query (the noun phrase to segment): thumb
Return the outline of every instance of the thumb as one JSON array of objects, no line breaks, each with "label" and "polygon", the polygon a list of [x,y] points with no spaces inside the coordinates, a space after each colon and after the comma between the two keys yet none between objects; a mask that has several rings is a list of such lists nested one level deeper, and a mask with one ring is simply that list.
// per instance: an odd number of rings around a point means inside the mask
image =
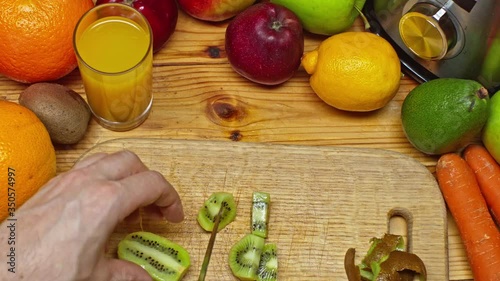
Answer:
[{"label": "thumb", "polygon": [[138,265],[128,261],[115,259],[109,259],[108,269],[110,273],[110,281],[153,281],[152,277],[141,267]]}]

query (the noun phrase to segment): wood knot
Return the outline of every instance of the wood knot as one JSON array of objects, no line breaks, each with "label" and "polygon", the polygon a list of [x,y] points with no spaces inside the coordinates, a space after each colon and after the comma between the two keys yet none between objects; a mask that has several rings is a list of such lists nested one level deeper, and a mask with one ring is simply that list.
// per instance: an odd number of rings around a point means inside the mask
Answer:
[{"label": "wood knot", "polygon": [[236,131],[232,131],[229,138],[233,141],[240,141],[243,137],[243,136],[239,130],[234,130]]},{"label": "wood knot", "polygon": [[211,98],[208,103],[206,109],[208,118],[216,124],[223,126],[229,127],[233,127],[236,125],[241,125],[241,122],[245,119],[246,113],[244,103],[232,97],[224,95],[218,95]]},{"label": "wood knot", "polygon": [[221,49],[217,46],[209,46],[205,51],[210,58],[221,58]]}]

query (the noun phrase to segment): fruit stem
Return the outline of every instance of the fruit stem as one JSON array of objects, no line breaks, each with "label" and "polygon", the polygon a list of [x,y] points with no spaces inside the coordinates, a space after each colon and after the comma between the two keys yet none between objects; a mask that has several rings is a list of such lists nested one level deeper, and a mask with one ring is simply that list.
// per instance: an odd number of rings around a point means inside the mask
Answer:
[{"label": "fruit stem", "polygon": [[487,89],[483,87],[482,87],[477,91],[476,95],[477,95],[479,99],[483,99],[489,97],[489,93]]},{"label": "fruit stem", "polygon": [[357,10],[361,17],[364,23],[365,30],[371,29],[369,28],[371,27],[367,18],[366,17],[358,7],[354,5],[354,8]]}]

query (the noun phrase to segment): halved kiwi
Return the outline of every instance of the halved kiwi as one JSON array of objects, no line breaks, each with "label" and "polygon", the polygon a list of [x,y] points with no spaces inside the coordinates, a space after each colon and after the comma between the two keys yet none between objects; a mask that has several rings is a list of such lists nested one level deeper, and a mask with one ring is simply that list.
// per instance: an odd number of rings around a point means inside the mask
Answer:
[{"label": "halved kiwi", "polygon": [[223,192],[214,192],[204,203],[204,204],[200,209],[198,213],[197,220],[201,227],[205,230],[211,232],[213,229],[215,222],[215,218],[219,212],[222,207],[222,210],[218,228],[217,231],[219,231],[225,227],[236,218],[236,204],[233,196],[231,193]]},{"label": "halved kiwi", "polygon": [[259,236],[252,234],[246,234],[243,238],[233,245],[230,251],[229,256],[229,264],[233,274],[241,280],[257,280],[257,271],[259,267],[261,256],[262,250],[265,244],[265,239]]},{"label": "halved kiwi", "polygon": [[261,255],[259,266],[257,272],[257,281],[277,281],[278,268],[277,245],[274,243],[268,243],[264,245]]},{"label": "halved kiwi", "polygon": [[118,258],[130,261],[137,264],[145,269],[155,281],[179,280],[184,276],[191,264],[188,252],[181,246],[161,236],[148,232],[135,232],[128,235],[118,243]]},{"label": "halved kiwi", "polygon": [[257,192],[253,192],[252,212],[251,217],[251,232],[254,234],[267,239],[268,230],[269,212],[270,198],[270,194],[265,192]]}]

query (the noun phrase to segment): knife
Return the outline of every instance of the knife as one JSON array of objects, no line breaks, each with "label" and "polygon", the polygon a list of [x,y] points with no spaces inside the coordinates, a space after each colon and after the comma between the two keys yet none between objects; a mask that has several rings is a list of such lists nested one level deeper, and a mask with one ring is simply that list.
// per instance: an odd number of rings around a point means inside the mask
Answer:
[{"label": "knife", "polygon": [[208,267],[208,266],[213,248],[218,230],[218,228],[222,211],[223,210],[222,206],[221,206],[218,213],[215,217],[215,221],[214,226],[212,230],[207,249],[205,254],[200,273],[198,281],[204,281]]}]

